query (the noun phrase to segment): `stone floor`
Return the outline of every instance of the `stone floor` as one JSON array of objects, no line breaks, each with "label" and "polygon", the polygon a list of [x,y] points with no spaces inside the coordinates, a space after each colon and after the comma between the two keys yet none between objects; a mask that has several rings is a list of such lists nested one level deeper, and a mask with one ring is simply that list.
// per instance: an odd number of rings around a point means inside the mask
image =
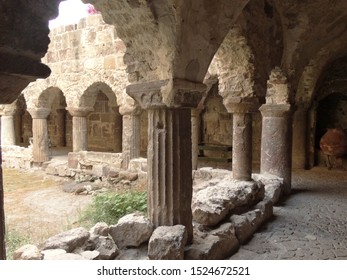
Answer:
[{"label": "stone floor", "polygon": [[322,167],[317,167],[309,171],[302,170],[293,172],[293,188],[292,195],[274,209],[275,218],[257,233],[253,237],[247,244],[243,245],[237,253],[230,258],[233,260],[253,260],[298,259],[312,259],[316,260],[327,259],[347,259],[347,171],[330,171]]}]

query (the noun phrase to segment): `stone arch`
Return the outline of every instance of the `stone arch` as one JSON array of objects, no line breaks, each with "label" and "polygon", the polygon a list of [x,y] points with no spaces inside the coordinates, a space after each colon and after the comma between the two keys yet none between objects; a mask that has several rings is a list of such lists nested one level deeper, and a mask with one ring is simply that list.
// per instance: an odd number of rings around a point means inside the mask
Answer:
[{"label": "stone arch", "polygon": [[[326,54],[324,61],[316,64],[318,69],[314,72],[310,67],[311,74],[316,74],[309,79],[304,80],[306,87],[301,88],[301,94],[297,99],[298,104],[306,104],[306,110],[308,110],[307,141],[307,154],[308,167],[312,167],[318,164],[322,164],[324,160],[320,151],[319,144],[320,139],[327,128],[336,125],[340,126],[340,128],[347,130],[347,122],[345,121],[346,107],[345,101],[347,92],[347,76],[346,72],[347,66],[347,55],[336,58],[336,54]],[[339,118],[332,119],[333,115],[339,115]],[[324,112],[328,114],[327,116],[321,117]],[[323,62],[329,61],[329,62],[323,66]],[[331,120],[326,123],[323,119]],[[319,75],[317,75],[319,69],[320,71]],[[314,88],[313,86],[313,82],[315,82]],[[308,71],[305,74],[307,75]]]},{"label": "stone arch", "polygon": [[119,112],[119,108],[116,95],[111,88],[105,82],[96,82],[89,86],[84,92],[80,98],[79,105],[82,108],[92,108],[91,112],[88,116],[88,150],[103,151],[122,152],[122,117]]},{"label": "stone arch", "polygon": [[[47,118],[47,126],[49,138],[49,145],[51,149],[51,155],[65,154],[71,149],[72,145],[72,117],[68,114],[66,109],[67,105],[65,96],[62,90],[58,87],[51,86],[46,89],[42,91],[39,95],[37,99],[36,108],[45,108],[51,110]],[[62,147],[66,147],[66,149]]]},{"label": "stone arch", "polygon": [[14,121],[16,137],[16,143],[17,145],[27,147],[30,143],[29,139],[33,137],[32,128],[32,118],[28,111],[27,110],[27,106],[26,101],[23,94],[20,94],[16,101],[17,109],[16,113],[14,117]]},{"label": "stone arch", "polygon": [[247,39],[242,35],[239,27],[235,27],[230,30],[214,57],[209,68],[209,73],[217,75],[218,79],[218,85],[219,93],[223,98],[223,102],[227,102],[228,97],[253,97],[255,93],[254,88],[254,68],[253,61],[254,57],[252,51],[247,43]]}]

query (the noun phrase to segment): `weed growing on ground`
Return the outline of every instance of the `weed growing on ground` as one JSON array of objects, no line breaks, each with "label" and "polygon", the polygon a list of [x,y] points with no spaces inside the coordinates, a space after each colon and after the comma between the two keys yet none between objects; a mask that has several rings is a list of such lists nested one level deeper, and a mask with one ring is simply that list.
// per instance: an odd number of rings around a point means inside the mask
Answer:
[{"label": "weed growing on ground", "polygon": [[123,216],[137,211],[145,213],[147,210],[147,193],[142,191],[132,191],[128,192],[118,193],[110,192],[104,193],[94,197],[92,202],[81,214],[81,223],[91,226],[98,222],[104,222],[110,225],[117,223],[119,219]]},{"label": "weed growing on ground", "polygon": [[24,235],[14,230],[9,229],[9,230],[6,231],[5,239],[6,245],[6,255],[8,260],[12,260],[14,251],[21,247],[22,246],[27,244],[31,244],[31,240],[30,236]]}]

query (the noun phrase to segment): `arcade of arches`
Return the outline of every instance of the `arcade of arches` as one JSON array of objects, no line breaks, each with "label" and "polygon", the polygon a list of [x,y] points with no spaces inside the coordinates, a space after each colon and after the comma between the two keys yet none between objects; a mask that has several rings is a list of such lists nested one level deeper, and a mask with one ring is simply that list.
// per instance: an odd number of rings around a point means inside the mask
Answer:
[{"label": "arcade of arches", "polygon": [[[283,179],[282,194],[289,195],[291,188],[291,173],[293,168],[308,169],[326,162],[318,143],[329,127],[347,131],[347,4],[345,0],[289,1],[271,0],[213,1],[131,0],[111,1],[89,0],[100,13],[83,18],[78,24],[58,27],[49,33],[47,22],[56,16],[60,0],[20,1],[0,0],[0,14],[5,20],[1,27],[0,68],[1,138],[5,165],[16,165],[12,156],[17,152],[26,158],[18,166],[44,165],[58,152],[67,155],[69,167],[76,167],[76,160],[88,155],[111,158],[103,162],[115,168],[126,170],[133,159],[145,158],[149,193],[148,216],[155,226],[183,224],[192,238],[192,170],[206,166],[230,170],[230,178],[240,181],[252,181],[252,173],[271,174]],[[343,156],[335,159],[335,165],[346,165]]]}]

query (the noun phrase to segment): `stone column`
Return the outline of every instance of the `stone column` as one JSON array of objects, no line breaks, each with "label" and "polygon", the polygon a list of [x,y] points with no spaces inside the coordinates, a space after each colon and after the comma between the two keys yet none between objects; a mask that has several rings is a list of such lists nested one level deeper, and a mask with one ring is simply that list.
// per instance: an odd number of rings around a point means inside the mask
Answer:
[{"label": "stone column", "polygon": [[261,174],[268,173],[282,177],[284,181],[284,185],[282,190],[284,195],[289,195],[291,190],[292,149],[292,112],[290,102],[290,87],[284,74],[280,68],[278,66],[272,70],[267,84],[266,103],[259,108],[262,115],[262,127],[261,150]]},{"label": "stone column", "polygon": [[34,163],[38,163],[40,164],[49,160],[49,140],[48,131],[47,118],[50,113],[50,109],[44,108],[38,108],[34,109],[28,109],[28,111],[32,117],[33,121],[33,159]]},{"label": "stone column", "polygon": [[308,106],[303,104],[299,104],[294,114],[293,123],[293,141],[292,150],[293,168],[302,169],[306,169],[308,161],[308,154],[307,150],[308,146],[307,143],[308,137],[307,133],[308,113]]},{"label": "stone column", "polygon": [[233,178],[237,180],[248,181],[252,181],[252,114],[257,110],[259,106],[256,98],[251,98],[251,100],[244,101],[238,98],[239,102],[224,102],[226,109],[227,107],[228,112],[233,114],[233,134],[232,157],[232,166]]},{"label": "stone column", "polygon": [[191,116],[192,136],[192,169],[195,170],[197,169],[198,164],[198,160],[199,150],[198,145],[200,141],[200,115],[201,109],[197,109],[193,108],[191,111]]},{"label": "stone column", "polygon": [[[159,81],[137,85],[132,85],[127,87],[127,93],[135,99],[143,108],[148,110],[148,205],[148,216],[155,226],[183,224],[187,230],[190,241],[193,235],[191,203],[192,199],[192,146],[191,123],[191,108],[196,107],[201,99],[202,93],[206,90],[206,86],[202,84],[197,84],[186,81],[178,80],[174,80],[170,91],[171,95],[164,97],[161,91],[164,86],[168,85],[168,81]],[[166,102],[162,101],[165,97]]]},{"label": "stone column", "polygon": [[11,104],[12,105],[3,105],[3,107],[1,111],[1,137],[2,145],[16,145],[16,137],[14,120],[14,116],[16,112],[16,107]]},{"label": "stone column", "polygon": [[127,169],[131,159],[140,157],[140,116],[137,112],[133,114],[127,114],[123,115],[123,125],[122,142],[123,164],[123,169]]},{"label": "stone column", "polygon": [[286,195],[290,194],[291,188],[291,164],[292,132],[291,123],[292,117],[291,106],[288,104],[270,104],[266,105],[262,105],[260,109],[263,118],[262,123],[261,159],[261,174],[268,173],[276,175],[284,179],[284,194]]},{"label": "stone column", "polygon": [[57,147],[65,147],[66,145],[66,109],[64,108],[60,108],[62,109],[57,109],[57,124],[56,122],[57,130],[59,132],[56,143]]},{"label": "stone column", "polygon": [[86,151],[88,146],[88,126],[87,117],[89,113],[93,111],[93,108],[89,107],[84,107],[74,108],[68,107],[67,109],[73,118],[72,120],[73,124],[72,138],[73,142],[73,152]]}]

